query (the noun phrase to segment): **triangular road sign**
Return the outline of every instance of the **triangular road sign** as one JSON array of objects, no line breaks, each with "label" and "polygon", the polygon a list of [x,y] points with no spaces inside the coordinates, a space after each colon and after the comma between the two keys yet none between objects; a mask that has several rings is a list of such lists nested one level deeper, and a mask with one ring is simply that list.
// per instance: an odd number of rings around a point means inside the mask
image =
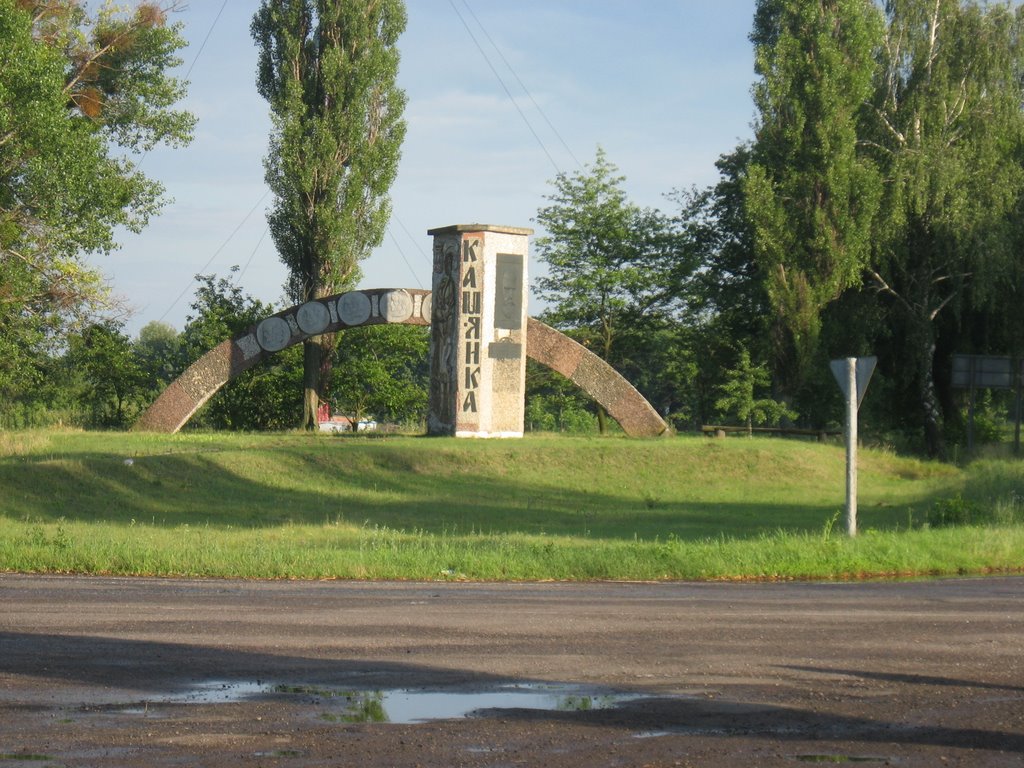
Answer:
[{"label": "triangular road sign", "polygon": [[[857,395],[857,405],[859,409],[877,362],[877,357],[856,358],[855,368]],[[846,359],[830,361],[830,368],[844,395],[848,397],[847,386],[848,379]]]}]

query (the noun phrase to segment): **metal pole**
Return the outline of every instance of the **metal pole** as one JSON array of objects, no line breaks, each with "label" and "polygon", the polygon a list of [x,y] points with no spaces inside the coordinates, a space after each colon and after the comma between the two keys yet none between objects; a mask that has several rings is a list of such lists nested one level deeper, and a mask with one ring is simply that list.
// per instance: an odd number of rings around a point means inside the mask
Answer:
[{"label": "metal pole", "polygon": [[858,390],[856,378],[856,358],[846,358],[847,374],[847,428],[846,432],[847,444],[847,483],[846,514],[847,532],[850,537],[855,537],[857,533],[857,428]]}]

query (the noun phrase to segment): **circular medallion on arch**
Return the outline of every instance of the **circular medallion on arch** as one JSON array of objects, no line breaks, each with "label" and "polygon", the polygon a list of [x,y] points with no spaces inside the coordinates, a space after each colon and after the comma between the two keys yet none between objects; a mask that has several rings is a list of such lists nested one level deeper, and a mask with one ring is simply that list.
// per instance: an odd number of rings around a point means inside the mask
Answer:
[{"label": "circular medallion on arch", "polygon": [[311,301],[300,306],[296,313],[296,319],[299,327],[305,334],[316,335],[325,330],[331,322],[330,313],[327,307],[323,303],[316,301]]},{"label": "circular medallion on arch", "polygon": [[387,323],[403,323],[412,316],[413,308],[413,300],[410,294],[404,289],[394,289],[387,292],[380,297],[380,313]]},{"label": "circular medallion on arch", "polygon": [[421,304],[420,317],[429,324],[432,319],[431,315],[432,311],[432,294],[428,294],[424,295]]},{"label": "circular medallion on arch", "polygon": [[275,316],[267,318],[260,322],[256,329],[256,338],[261,348],[269,352],[277,352],[288,346],[291,335],[291,329],[289,325],[284,319]]},{"label": "circular medallion on arch", "polygon": [[352,291],[341,296],[337,302],[337,313],[340,320],[347,326],[356,326],[361,325],[369,319],[371,312],[371,303],[369,297],[361,291]]}]

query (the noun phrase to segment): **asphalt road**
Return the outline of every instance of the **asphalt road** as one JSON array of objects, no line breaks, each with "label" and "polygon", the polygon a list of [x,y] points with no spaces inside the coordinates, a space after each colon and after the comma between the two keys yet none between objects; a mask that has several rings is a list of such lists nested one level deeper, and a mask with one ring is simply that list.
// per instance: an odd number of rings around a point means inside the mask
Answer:
[{"label": "asphalt road", "polygon": [[816,762],[911,766],[1024,766],[1024,578],[825,584],[477,584],[240,582],[14,576],[0,574],[0,766],[416,766],[797,766]]}]

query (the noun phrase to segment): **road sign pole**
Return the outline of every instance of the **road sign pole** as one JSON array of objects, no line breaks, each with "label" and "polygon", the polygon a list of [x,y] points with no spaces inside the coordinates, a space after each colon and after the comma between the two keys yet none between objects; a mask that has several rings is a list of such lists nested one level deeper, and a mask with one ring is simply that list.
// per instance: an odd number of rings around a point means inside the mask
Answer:
[{"label": "road sign pole", "polygon": [[858,437],[857,433],[858,395],[856,363],[856,358],[846,358],[847,385],[846,389],[847,399],[846,450],[847,470],[846,518],[847,532],[850,537],[855,537],[857,533],[857,447]]},{"label": "road sign pole", "polygon": [[855,537],[857,533],[857,460],[858,426],[858,411],[877,361],[875,357],[858,358],[850,357],[831,361],[830,368],[846,399],[846,438],[847,470],[846,519],[848,536]]}]

